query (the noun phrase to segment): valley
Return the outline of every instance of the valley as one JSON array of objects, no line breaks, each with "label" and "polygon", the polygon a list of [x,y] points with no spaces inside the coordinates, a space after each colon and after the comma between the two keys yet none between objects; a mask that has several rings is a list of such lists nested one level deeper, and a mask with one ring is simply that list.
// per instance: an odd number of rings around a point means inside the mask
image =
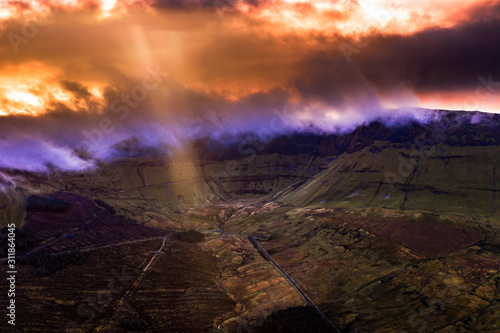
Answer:
[{"label": "valley", "polygon": [[[326,331],[357,332],[494,332],[500,330],[500,248],[499,183],[500,147],[498,116],[485,125],[462,119],[459,127],[441,130],[442,138],[436,142],[435,124],[386,127],[375,122],[343,135],[295,134],[270,139],[262,148],[250,140],[228,144],[213,142],[196,143],[180,155],[123,158],[101,166],[90,173],[53,171],[50,176],[7,170],[2,171],[16,181],[16,192],[21,199],[8,201],[9,214],[30,196],[35,196],[17,227],[25,233],[26,244],[18,249],[18,261],[26,264],[18,263],[18,306],[20,331],[44,332],[48,326],[69,332],[141,330],[151,332],[265,332],[267,317],[281,310],[310,305],[327,318],[322,324]],[[82,259],[65,261],[56,254],[80,252]],[[113,281],[121,276],[126,278],[118,289]],[[254,149],[251,154],[242,153],[241,147]],[[39,309],[29,319],[27,309]]]}]

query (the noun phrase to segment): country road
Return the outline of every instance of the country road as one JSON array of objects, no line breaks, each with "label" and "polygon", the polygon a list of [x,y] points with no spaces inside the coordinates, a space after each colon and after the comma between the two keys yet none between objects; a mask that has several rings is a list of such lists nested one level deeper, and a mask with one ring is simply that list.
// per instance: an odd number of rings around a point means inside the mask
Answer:
[{"label": "country road", "polygon": [[168,237],[164,236],[163,238],[163,242],[159,250],[155,251],[154,255],[153,256],[149,262],[144,269],[143,272],[146,272],[155,260],[160,252],[162,251],[165,245],[166,239]]},{"label": "country road", "polygon": [[[167,237],[163,236],[163,240],[162,244],[160,248],[154,252],[154,254],[140,274],[137,277],[128,289],[124,293],[121,298],[116,301],[111,307],[108,311],[112,313],[116,312],[120,308],[136,289],[146,275],[148,270],[157,258],[160,252],[161,253],[165,246]],[[109,321],[103,325],[105,326],[99,327],[93,327],[93,331],[105,331],[109,329],[112,324],[112,321]]]},{"label": "country road", "polygon": [[299,293],[303,298],[310,306],[314,307],[320,316],[327,321],[333,330],[333,332],[340,333],[340,332],[336,327],[321,311],[318,307],[301,289],[285,271],[278,265],[261,245],[249,234],[243,234],[229,233],[222,231],[215,231],[216,233],[220,233],[221,235],[225,234],[235,236],[240,236],[238,237],[244,236],[248,238],[250,242],[255,245],[258,249],[272,264],[275,268],[279,270],[282,275]]}]

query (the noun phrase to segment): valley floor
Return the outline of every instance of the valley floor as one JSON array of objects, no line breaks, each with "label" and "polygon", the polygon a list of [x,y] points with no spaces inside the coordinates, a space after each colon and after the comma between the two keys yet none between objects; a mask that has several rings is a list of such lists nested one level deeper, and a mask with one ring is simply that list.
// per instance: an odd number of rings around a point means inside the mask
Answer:
[{"label": "valley floor", "polygon": [[[155,228],[139,225],[109,211],[83,196],[61,192],[52,195],[71,203],[69,209],[63,213],[39,211],[29,212],[23,229],[36,239],[23,251],[31,256],[81,251],[86,258],[83,263],[69,265],[50,274],[38,274],[36,265],[18,265],[16,331],[25,331],[114,332],[135,328],[156,332],[258,331],[266,316],[280,309],[312,303],[342,332],[494,332],[500,328],[500,274],[500,238],[494,228],[485,227],[485,222],[458,215],[435,215],[423,212],[374,209],[353,210],[315,206],[299,208],[277,203],[264,203],[254,200],[214,203],[171,214],[167,221],[159,222]],[[200,240],[182,236],[186,226],[201,233]],[[0,278],[5,279],[5,270],[1,270]],[[6,299],[2,298],[0,306],[6,306]],[[3,283],[1,293],[8,293]],[[9,329],[4,322],[2,331]]]}]

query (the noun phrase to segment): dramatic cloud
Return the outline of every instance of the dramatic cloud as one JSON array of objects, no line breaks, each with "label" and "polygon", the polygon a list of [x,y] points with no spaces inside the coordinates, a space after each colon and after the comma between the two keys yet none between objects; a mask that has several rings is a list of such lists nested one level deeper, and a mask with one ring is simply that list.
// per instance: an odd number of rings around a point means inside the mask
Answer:
[{"label": "dramatic cloud", "polygon": [[500,82],[500,37],[498,33],[500,26],[500,21],[480,21],[472,24],[467,24],[452,28],[426,30],[411,36],[403,37],[395,35],[382,35],[374,36],[369,46],[357,55],[353,56],[361,66],[368,79],[381,88],[392,87],[404,81],[418,92],[441,91],[455,91],[472,90],[476,88],[478,75],[486,77],[491,75]]},{"label": "dramatic cloud", "polygon": [[[499,55],[500,1],[463,0],[459,5],[449,1],[360,1],[211,0],[43,1],[26,1],[0,2],[0,151],[2,158],[0,165],[41,169],[50,164],[63,168],[82,168],[93,164],[83,151],[100,158],[111,157],[110,147],[133,136],[152,146],[161,142],[180,144],[183,137],[285,127],[275,125],[276,117],[287,126],[298,127],[312,124],[328,130],[367,121],[394,108],[411,109],[415,107],[443,108],[499,112],[500,74]],[[25,152],[41,152],[48,158],[36,157],[29,161],[13,153],[15,144],[32,147]]]}]

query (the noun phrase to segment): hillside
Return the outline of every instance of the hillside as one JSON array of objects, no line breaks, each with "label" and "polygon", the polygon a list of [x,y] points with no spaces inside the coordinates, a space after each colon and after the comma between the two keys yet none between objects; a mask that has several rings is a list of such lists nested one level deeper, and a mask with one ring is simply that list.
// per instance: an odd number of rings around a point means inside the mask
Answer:
[{"label": "hillside", "polygon": [[[195,141],[191,147],[168,154],[125,158],[101,164],[98,169],[86,172],[63,172],[55,170],[50,175],[3,170],[17,184],[11,195],[3,197],[5,214],[15,214],[28,242],[21,255],[32,252],[49,255],[72,251],[82,252],[87,260],[61,267],[47,276],[32,275],[38,270],[28,264],[20,265],[22,276],[19,303],[41,308],[46,315],[21,328],[43,330],[44,325],[63,327],[68,320],[86,331],[99,328],[105,331],[125,331],[127,326],[140,326],[151,331],[258,331],[285,312],[276,311],[310,304],[299,293],[303,292],[341,332],[457,332],[461,331],[494,332],[500,328],[500,235],[500,199],[497,186],[500,182],[500,118],[496,114],[441,112],[425,123],[409,119],[392,125],[381,119],[340,134],[324,133],[313,130],[278,134],[265,140],[254,134],[242,134],[223,142],[207,138]],[[129,271],[132,280],[88,321],[76,311],[86,295],[100,292],[106,270]],[[185,238],[175,235],[188,230],[198,231],[203,237]],[[55,280],[64,281],[64,288],[50,289]],[[29,194],[39,197],[26,206]],[[282,272],[267,258],[268,254]]]}]

